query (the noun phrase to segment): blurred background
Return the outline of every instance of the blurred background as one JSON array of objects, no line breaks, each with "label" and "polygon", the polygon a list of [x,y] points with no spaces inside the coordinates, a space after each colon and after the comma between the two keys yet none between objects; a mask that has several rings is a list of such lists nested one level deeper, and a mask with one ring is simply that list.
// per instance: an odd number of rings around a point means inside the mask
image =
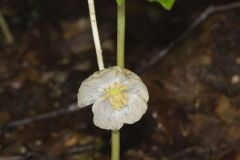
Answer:
[{"label": "blurred background", "polygon": [[[240,160],[240,1],[232,0],[178,0],[171,11],[166,11],[158,3],[149,3],[144,0],[127,0],[126,35],[126,67],[140,75],[148,87],[150,94],[149,108],[141,121],[134,125],[125,125],[121,131],[121,158],[127,160]],[[110,159],[110,132],[99,129],[93,125],[91,107],[79,110],[76,105],[76,95],[82,80],[97,70],[95,51],[89,19],[87,1],[79,0],[0,0],[0,11],[7,24],[15,41],[6,41],[3,32],[0,33],[0,160],[97,160]],[[116,65],[116,5],[114,0],[96,0],[96,7],[98,23],[106,67]]]}]

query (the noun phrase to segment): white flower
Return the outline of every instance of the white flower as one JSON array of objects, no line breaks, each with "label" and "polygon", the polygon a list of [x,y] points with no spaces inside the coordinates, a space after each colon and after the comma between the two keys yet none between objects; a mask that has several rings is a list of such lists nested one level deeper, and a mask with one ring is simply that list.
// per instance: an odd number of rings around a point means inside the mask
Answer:
[{"label": "white flower", "polygon": [[83,81],[79,89],[78,96],[78,103],[79,107],[84,107],[93,103],[94,103],[92,109],[94,116],[94,124],[99,127],[103,129],[112,130],[118,130],[122,127],[124,123],[128,124],[132,124],[140,120],[142,116],[147,110],[147,102],[149,99],[147,88],[138,76],[132,72],[126,69],[115,66],[98,71]]}]

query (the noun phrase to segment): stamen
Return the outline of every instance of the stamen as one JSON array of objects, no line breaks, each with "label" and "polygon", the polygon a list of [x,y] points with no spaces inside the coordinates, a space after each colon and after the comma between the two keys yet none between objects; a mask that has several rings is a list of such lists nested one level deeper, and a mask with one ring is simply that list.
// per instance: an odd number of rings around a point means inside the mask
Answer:
[{"label": "stamen", "polygon": [[102,98],[103,102],[104,101],[108,99],[109,99],[109,101],[113,109],[115,109],[119,110],[120,109],[128,104],[128,97],[126,93],[123,92],[128,90],[128,87],[126,85],[116,82],[113,83],[113,84],[104,90],[105,92],[104,96]]}]

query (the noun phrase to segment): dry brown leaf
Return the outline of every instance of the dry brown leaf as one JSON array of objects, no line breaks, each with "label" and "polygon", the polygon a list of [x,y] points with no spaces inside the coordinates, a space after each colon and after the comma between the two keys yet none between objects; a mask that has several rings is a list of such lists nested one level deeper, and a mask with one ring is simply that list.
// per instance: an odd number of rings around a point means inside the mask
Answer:
[{"label": "dry brown leaf", "polygon": [[219,97],[217,101],[217,105],[215,109],[215,111],[217,115],[220,119],[221,120],[225,123],[230,124],[234,122],[236,116],[236,112],[234,108],[232,107],[230,102],[228,98],[225,96],[223,95]]}]

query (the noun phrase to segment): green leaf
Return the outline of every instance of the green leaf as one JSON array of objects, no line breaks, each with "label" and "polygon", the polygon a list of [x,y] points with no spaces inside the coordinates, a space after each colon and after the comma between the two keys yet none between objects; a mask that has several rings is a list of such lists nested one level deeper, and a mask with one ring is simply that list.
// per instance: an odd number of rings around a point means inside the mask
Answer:
[{"label": "green leaf", "polygon": [[[161,4],[165,9],[170,10],[173,6],[173,5],[175,2],[175,0],[148,0],[151,2],[157,2]],[[117,0],[120,1],[122,0]]]},{"label": "green leaf", "polygon": [[123,4],[125,0],[116,0],[117,4],[119,5]]}]

